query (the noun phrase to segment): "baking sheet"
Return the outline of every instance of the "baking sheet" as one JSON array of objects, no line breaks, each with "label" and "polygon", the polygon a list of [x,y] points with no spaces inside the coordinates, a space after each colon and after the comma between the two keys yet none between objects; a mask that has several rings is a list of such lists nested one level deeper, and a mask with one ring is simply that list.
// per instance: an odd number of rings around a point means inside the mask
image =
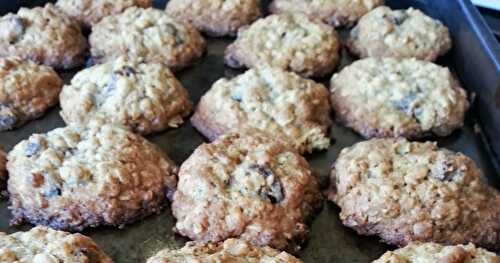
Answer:
[{"label": "baking sheet", "polygon": [[[371,262],[392,247],[380,243],[377,237],[360,236],[350,229],[343,227],[338,217],[339,208],[329,202],[325,202],[324,208],[312,223],[310,238],[298,255],[305,262]],[[93,238],[107,254],[117,262],[124,263],[144,262],[150,256],[164,247],[180,247],[188,240],[173,233],[174,220],[168,207],[164,212],[127,226],[122,229],[107,227],[101,227],[84,231],[83,233]],[[225,47],[234,40],[230,38],[218,39],[207,38],[208,45],[206,55],[192,67],[176,74],[189,92],[191,100],[196,103],[213,82],[222,77],[231,77],[243,72],[230,69],[224,66],[223,55]],[[462,130],[456,131],[449,137],[437,139],[440,146],[464,153],[474,159],[481,168],[491,184],[499,186],[498,173],[479,133],[480,129],[475,103],[467,116],[465,126]],[[181,128],[160,133],[146,137],[163,150],[179,165],[185,160],[196,147],[205,140],[187,121]],[[357,142],[363,139],[351,131],[335,123],[331,129],[330,134],[333,143],[328,151],[318,152],[306,156],[316,174],[322,183],[327,183],[329,168],[341,149]],[[9,150],[21,140],[28,138],[31,134],[45,132],[64,125],[58,113],[60,108],[56,107],[47,112],[45,116],[13,131],[0,133],[0,145]],[[11,232],[28,229],[32,226],[26,225],[17,228],[9,227],[10,214],[7,208],[8,204],[5,200],[0,202],[0,231]],[[387,1],[390,6],[400,8],[405,7],[414,2],[426,11],[423,1],[395,1]],[[343,50],[342,65],[348,64],[353,59]],[[449,55],[439,60],[440,64],[451,66],[451,59]],[[74,72],[65,72],[61,74],[65,80],[69,81]],[[156,7],[163,8],[166,1],[155,1]],[[341,34],[345,36],[348,31],[342,30]],[[317,80],[327,83],[329,79]],[[45,1],[34,1],[38,4]],[[264,6],[269,1],[264,1]]]}]

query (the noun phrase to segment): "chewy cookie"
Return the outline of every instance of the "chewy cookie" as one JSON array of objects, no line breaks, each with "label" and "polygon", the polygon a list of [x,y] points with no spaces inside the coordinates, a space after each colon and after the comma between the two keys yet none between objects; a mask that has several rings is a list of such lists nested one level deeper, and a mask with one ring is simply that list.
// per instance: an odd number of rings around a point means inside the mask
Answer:
[{"label": "chewy cookie", "polygon": [[80,231],[87,227],[95,227],[101,225],[121,226],[135,220],[160,211],[166,204],[166,194],[175,187],[177,167],[153,145],[143,138],[117,126],[89,124],[87,127],[71,126],[56,129],[46,134],[35,134],[16,145],[8,155],[7,168],[9,172],[8,188],[11,204],[10,208],[13,215],[12,224],[18,224],[24,221],[34,224],[47,225],[56,229]]},{"label": "chewy cookie", "polygon": [[274,0],[270,5],[270,9],[272,13],[303,13],[312,19],[319,19],[333,26],[352,26],[362,16],[376,7],[384,4],[384,0],[364,0],[360,1],[346,0]]},{"label": "chewy cookie", "polygon": [[454,130],[463,126],[464,116],[469,106],[465,92],[448,69],[429,62],[412,59],[378,58],[368,58],[354,62],[333,76],[331,80],[331,102],[338,120],[367,138],[374,137],[399,137],[416,138],[423,137],[432,133],[442,137],[448,135]]},{"label": "chewy cookie", "polygon": [[213,36],[236,35],[239,28],[250,24],[261,16],[260,5],[260,0],[170,0],[167,4],[166,10],[167,14],[180,20],[192,24],[201,31],[205,32],[209,35]]},{"label": "chewy cookie", "polygon": [[152,0],[57,0],[56,6],[66,13],[66,14],[82,23],[85,27],[89,28],[99,22],[104,17],[121,13],[128,8],[134,6],[145,8],[152,6]]},{"label": "chewy cookie", "polygon": [[211,144],[204,144],[197,148],[194,152],[182,165],[179,172],[179,183],[173,198],[172,211],[177,221],[175,228],[178,233],[200,242],[219,242],[232,237],[240,238],[258,246],[270,246],[279,250],[296,251],[306,238],[308,232],[306,223],[321,205],[321,196],[315,179],[306,160],[295,151],[281,143],[277,138],[268,136],[256,130],[248,130],[241,133],[232,133],[221,136]]},{"label": "chewy cookie", "polygon": [[130,7],[121,14],[111,15],[104,18],[92,28],[92,32],[89,38],[92,58],[94,62],[101,63],[112,60],[120,56],[139,57],[146,61],[151,62],[163,63],[172,70],[178,70],[187,66],[202,55],[205,45],[204,40],[198,31],[191,25],[177,22],[163,11],[151,8],[146,9],[135,7]]},{"label": "chewy cookie", "polygon": [[61,115],[65,122],[81,124],[94,120],[101,120],[108,123],[119,123],[131,128],[135,133],[146,134],[161,131],[169,127],[177,127],[183,123],[183,117],[190,113],[192,105],[188,98],[187,92],[182,85],[166,67],[158,63],[144,63],[136,59],[127,59],[122,57],[116,60],[80,71],[72,80],[70,85],[64,86],[60,96],[62,110]]},{"label": "chewy cookie", "polygon": [[437,262],[444,263],[456,263],[460,262],[467,263],[500,263],[500,257],[491,252],[480,248],[476,248],[473,244],[452,246],[446,246],[434,243],[412,243],[406,247],[385,253],[382,257],[372,262],[375,263],[433,263]]},{"label": "chewy cookie", "polygon": [[230,80],[222,79],[216,82],[212,87],[201,99],[191,120],[194,127],[211,140],[215,139],[220,135],[231,130],[240,130],[247,126],[273,132],[273,136],[286,140],[301,153],[310,152],[316,149],[327,149],[329,145],[328,127],[331,123],[330,117],[330,107],[328,99],[328,91],[323,85],[301,77],[294,73],[287,72],[281,69],[264,66],[249,70],[245,73]]},{"label": "chewy cookie", "polygon": [[24,124],[26,121],[40,117],[48,108],[58,103],[58,96],[62,86],[62,81],[54,70],[50,67],[39,65],[31,61],[22,59],[15,57],[8,57],[4,58],[0,58],[0,131],[9,130]]},{"label": "chewy cookie", "polygon": [[201,243],[193,242],[188,242],[183,248],[176,250],[166,249],[159,252],[148,260],[147,263],[173,263],[196,262],[203,262],[207,263],[212,262],[237,263],[259,263],[263,262],[270,263],[301,263],[301,261],[293,256],[285,252],[280,252],[269,247],[262,247],[254,246],[245,241],[237,239],[228,239],[222,243],[216,244],[210,243],[205,245]]},{"label": "chewy cookie", "polygon": [[425,15],[419,10],[411,8],[404,10],[391,10],[389,7],[381,6],[368,13],[360,19],[356,27],[352,29],[347,45],[351,52],[361,57],[389,57],[406,58],[413,57],[421,60],[434,61],[439,56],[443,55],[451,48],[452,44],[448,29],[439,21]]},{"label": "chewy cookie", "polygon": [[99,249],[92,239],[80,234],[73,234],[44,227],[33,227],[30,231],[24,232],[18,232],[8,235],[5,233],[0,233],[0,261],[6,263],[30,262],[37,263],[54,263],[59,262],[70,263],[112,263],[113,261]]},{"label": "chewy cookie", "polygon": [[338,36],[335,30],[329,26],[321,22],[311,20],[306,16],[302,14],[281,14],[279,15],[271,15],[265,18],[260,19],[255,22],[246,29],[239,31],[236,41],[227,48],[225,54],[225,60],[226,64],[235,68],[246,67],[254,67],[265,64],[295,72],[305,77],[320,77],[330,73],[336,67],[339,60],[339,56],[340,44]]},{"label": "chewy cookie", "polygon": [[48,4],[43,7],[38,7],[30,9],[26,8],[22,8],[15,14],[10,13],[0,18],[0,57],[16,56],[60,69],[68,69],[77,67],[83,64],[87,43],[85,38],[82,34],[78,24],[51,4]]},{"label": "chewy cookie", "polygon": [[487,185],[483,180],[481,172],[471,159],[462,154],[438,148],[435,143],[411,142],[404,139],[372,139],[342,150],[334,165],[331,175],[332,188],[328,197],[341,208],[340,217],[344,225],[352,228],[362,235],[379,235],[384,242],[399,246],[404,246],[413,241],[430,242],[449,244],[462,244],[470,242],[495,251],[500,250],[500,195],[497,190]]}]

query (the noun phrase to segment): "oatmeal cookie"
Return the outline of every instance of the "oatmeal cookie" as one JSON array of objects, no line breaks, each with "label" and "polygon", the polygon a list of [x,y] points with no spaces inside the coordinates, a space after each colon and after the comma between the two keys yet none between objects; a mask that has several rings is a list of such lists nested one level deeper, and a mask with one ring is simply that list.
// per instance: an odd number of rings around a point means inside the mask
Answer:
[{"label": "oatmeal cookie", "polygon": [[480,248],[476,248],[473,244],[452,246],[445,246],[434,243],[412,243],[406,247],[385,253],[382,257],[372,262],[375,263],[433,263],[437,262],[442,263],[455,263],[459,262],[468,263],[500,263],[500,257],[493,253]]},{"label": "oatmeal cookie", "polygon": [[30,9],[26,8],[22,8],[15,14],[10,13],[0,18],[0,57],[11,56],[18,56],[24,59],[27,59],[59,69],[69,69],[83,65],[85,52],[87,48],[86,38],[82,35],[79,24],[68,16],[64,14],[52,4],[48,4],[43,7],[37,7]]},{"label": "oatmeal cookie", "polygon": [[16,145],[8,155],[7,168],[9,172],[8,189],[11,204],[9,208],[13,215],[12,224],[18,224],[24,221],[34,224],[47,225],[57,229],[75,231],[80,231],[87,227],[95,227],[101,225],[121,226],[159,211],[167,204],[166,194],[175,188],[177,167],[160,150],[143,138],[117,126],[109,125],[95,125],[91,123],[87,126],[71,126],[56,129],[45,134],[35,134]]},{"label": "oatmeal cookie", "polygon": [[194,242],[188,242],[183,248],[176,250],[168,249],[162,250],[148,260],[147,263],[176,263],[193,262],[208,263],[213,262],[236,263],[259,263],[263,262],[270,263],[301,263],[302,261],[285,252],[280,252],[269,247],[262,247],[254,246],[245,241],[237,239],[228,239],[222,243],[216,244],[212,243],[204,245],[205,244]]},{"label": "oatmeal cookie", "polygon": [[260,5],[260,0],[170,0],[167,5],[166,10],[167,14],[184,22],[193,24],[196,28],[212,36],[223,36],[228,35],[235,36],[239,28],[250,24],[261,16]]},{"label": "oatmeal cookie", "polygon": [[331,101],[337,119],[344,124],[367,138],[374,137],[397,137],[418,138],[433,134],[440,136],[447,136],[454,130],[463,126],[464,116],[469,106],[465,90],[461,88],[459,83],[447,68],[429,62],[412,59],[378,58],[368,58],[354,62],[333,76],[331,80]]},{"label": "oatmeal cookie", "polygon": [[291,148],[287,147],[276,138],[255,130],[247,130],[240,133],[230,133],[222,136],[212,143],[200,145],[182,165],[179,172],[179,184],[173,198],[172,211],[177,221],[175,228],[178,233],[200,242],[219,242],[232,237],[240,238],[258,246],[269,246],[279,250],[296,251],[306,238],[308,230],[306,223],[321,205],[321,198],[317,183],[306,160]]},{"label": "oatmeal cookie", "polygon": [[340,217],[344,225],[352,228],[362,235],[377,235],[387,243],[399,246],[404,246],[413,241],[442,243],[452,245],[470,243],[495,251],[500,250],[500,192],[484,183],[481,172],[472,160],[463,154],[439,148],[433,142],[410,142],[404,139],[372,139],[342,150],[333,167],[331,175],[332,188],[328,198],[338,204],[341,209]]},{"label": "oatmeal cookie", "polygon": [[55,71],[51,68],[47,66],[39,65],[33,62],[15,57],[0,58],[0,131],[9,130],[19,126],[30,120],[40,117],[48,108],[58,103],[58,96],[63,83]]},{"label": "oatmeal cookie", "polygon": [[9,235],[0,232],[0,261],[6,263],[30,262],[49,263],[55,262],[76,263],[112,263],[113,261],[99,249],[92,239],[80,234],[73,234],[44,227],[38,226],[26,232],[17,232]]},{"label": "oatmeal cookie", "polygon": [[421,60],[434,61],[438,57],[444,54],[451,48],[452,44],[448,28],[439,21],[425,15],[419,10],[411,8],[404,10],[391,10],[389,7],[383,6],[375,9],[362,17],[356,27],[352,29],[347,45],[351,52],[361,57],[389,57],[406,58],[413,57]]},{"label": "oatmeal cookie", "polygon": [[197,129],[211,140],[231,130],[240,130],[244,127],[252,127],[272,132],[274,136],[287,140],[295,148],[301,153],[310,152],[316,149],[327,149],[329,145],[328,127],[331,123],[330,116],[330,107],[328,99],[328,91],[323,85],[278,68],[264,66],[249,70],[245,73],[231,80],[223,79],[216,82],[212,87],[201,99],[191,120],[193,125]]},{"label": "oatmeal cookie", "polygon": [[102,18],[110,15],[114,15],[122,13],[126,9],[133,6],[139,6],[137,7],[147,8],[152,6],[152,0],[57,0],[56,6],[66,13],[66,14],[82,23],[85,27],[89,28],[99,22]]},{"label": "oatmeal cookie", "polygon": [[272,15],[258,20],[251,25],[246,29],[239,31],[236,41],[227,48],[225,54],[225,60],[226,64],[235,68],[248,67],[254,67],[265,64],[277,67],[298,73],[305,77],[320,77],[331,73],[338,63],[340,46],[338,35],[333,28],[319,21],[312,20],[302,14],[281,14],[279,15]]},{"label": "oatmeal cookie", "polygon": [[312,19],[319,19],[333,26],[353,26],[358,20],[358,19],[368,12],[377,7],[384,4],[384,0],[359,0],[355,1],[351,0],[274,0],[270,5],[270,9],[272,13],[303,13]]},{"label": "oatmeal cookie", "polygon": [[129,127],[135,132],[142,134],[147,134],[160,131],[170,127],[177,127],[183,123],[183,118],[190,113],[192,105],[188,97],[188,93],[167,67],[157,63],[145,63],[136,59],[127,59],[122,57],[114,61],[88,68],[76,74],[69,85],[64,86],[60,96],[62,110],[61,115],[67,124],[73,123],[82,124],[86,123],[90,120],[101,120],[107,123],[118,123]]},{"label": "oatmeal cookie", "polygon": [[120,56],[138,57],[143,59],[148,62],[152,62],[163,63],[172,70],[179,70],[191,64],[204,53],[205,42],[199,32],[192,25],[179,22],[170,17],[163,11],[151,8],[146,9],[135,7],[131,7],[121,14],[108,16],[104,18],[92,28],[92,32],[89,38],[92,58],[95,63],[102,63],[116,58]]}]

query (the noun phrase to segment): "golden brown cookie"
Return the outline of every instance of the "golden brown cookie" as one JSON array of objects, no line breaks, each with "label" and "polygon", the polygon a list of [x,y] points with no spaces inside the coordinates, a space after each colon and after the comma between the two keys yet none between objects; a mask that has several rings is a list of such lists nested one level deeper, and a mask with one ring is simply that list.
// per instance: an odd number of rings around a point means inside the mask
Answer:
[{"label": "golden brown cookie", "polygon": [[239,28],[250,24],[261,16],[260,5],[260,0],[170,0],[167,4],[166,11],[168,15],[185,22],[192,24],[201,31],[213,36],[236,35]]},{"label": "golden brown cookie", "polygon": [[433,142],[410,142],[404,139],[373,139],[373,140],[361,142],[342,150],[333,167],[331,178],[332,188],[328,197],[341,208],[340,217],[344,225],[352,228],[362,235],[378,235],[385,242],[399,246],[404,246],[414,241],[450,244],[464,244],[470,242],[482,247],[496,251],[500,250],[500,193],[495,189],[487,185],[481,172],[472,159],[462,154],[439,148]]},{"label": "golden brown cookie", "polygon": [[257,130],[247,130],[240,133],[230,133],[222,136],[210,144],[204,144],[197,148],[194,152],[182,165],[179,172],[179,182],[173,198],[172,211],[177,221],[175,228],[178,233],[200,242],[219,242],[232,237],[242,239],[258,246],[269,246],[279,250],[296,251],[307,237],[308,229],[306,222],[321,205],[321,195],[316,181],[306,160],[291,148],[286,146],[277,138],[271,137]]},{"label": "golden brown cookie", "polygon": [[128,56],[134,58],[139,58],[147,62],[163,63],[172,70],[179,70],[191,64],[204,53],[205,41],[197,30],[193,26],[175,20],[166,14],[164,11],[151,8],[146,9],[135,7],[131,7],[120,14],[108,16],[104,18],[92,28],[92,32],[89,38],[92,58],[94,62],[99,63],[107,62],[122,56]]},{"label": "golden brown cookie", "polygon": [[160,211],[167,203],[166,195],[175,188],[177,167],[160,150],[140,136],[115,125],[103,125],[90,123],[86,126],[69,126],[53,130],[45,134],[35,134],[16,145],[8,155],[7,168],[9,172],[8,188],[14,225],[24,221],[38,225],[47,225],[57,229],[79,231],[87,227],[95,227],[101,225],[121,226]]},{"label": "golden brown cookie", "polygon": [[53,5],[49,3],[42,7],[37,7],[30,9],[26,8],[22,8],[15,14],[10,13],[0,18],[0,57],[11,56],[16,56],[59,69],[69,69],[83,65],[87,43],[85,37],[82,35],[79,24],[61,11]]}]

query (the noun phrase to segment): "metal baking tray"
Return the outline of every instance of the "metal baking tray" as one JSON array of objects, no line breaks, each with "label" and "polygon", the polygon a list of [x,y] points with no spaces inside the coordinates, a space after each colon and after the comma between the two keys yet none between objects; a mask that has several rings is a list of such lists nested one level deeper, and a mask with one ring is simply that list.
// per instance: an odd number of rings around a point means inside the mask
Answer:
[{"label": "metal baking tray", "polygon": [[[467,115],[464,128],[445,138],[430,138],[437,141],[440,146],[465,153],[477,162],[492,185],[499,187],[500,121],[500,48],[492,34],[475,8],[468,0],[388,0],[387,4],[394,8],[405,8],[412,6],[423,10],[426,14],[439,19],[450,28],[454,43],[454,49],[439,60],[439,64],[450,67],[467,90],[473,106]],[[312,223],[308,241],[298,255],[305,262],[369,262],[377,258],[387,250],[395,248],[380,243],[377,237],[360,236],[350,229],[342,226],[338,216],[340,209],[330,202],[326,202],[322,211]],[[130,263],[143,262],[150,256],[159,250],[166,247],[176,248],[182,246],[188,240],[173,233],[174,220],[168,207],[163,213],[129,225],[122,229],[107,227],[100,227],[82,232],[93,238],[107,254],[120,263]],[[223,58],[224,48],[234,40],[230,38],[217,39],[207,38],[208,44],[206,55],[193,66],[177,74],[181,81],[189,91],[191,100],[196,103],[213,82],[222,77],[230,77],[243,72],[230,69],[224,66]],[[180,165],[204,139],[187,121],[182,127],[146,137],[156,144]],[[324,184],[328,181],[329,168],[341,149],[363,140],[352,131],[337,124],[333,124],[330,134],[333,143],[328,151],[319,152],[306,156],[316,174]],[[9,150],[20,141],[35,133],[45,132],[64,125],[58,113],[60,109],[56,107],[47,112],[45,116],[22,127],[12,131],[0,133],[0,145]],[[10,214],[7,208],[9,203],[4,200],[0,202],[0,231],[9,233],[31,228],[27,225],[16,228],[9,227]],[[0,12],[4,14],[10,11],[15,11],[22,5],[26,6],[43,5],[46,1],[11,0],[13,1],[0,1]],[[342,62],[344,66],[353,60],[344,49]],[[76,72],[60,72],[66,82]],[[155,1],[155,7],[163,9],[167,1]],[[264,11],[269,1],[263,0]],[[348,30],[339,30],[344,37]],[[328,79],[317,80],[328,84]]]}]

